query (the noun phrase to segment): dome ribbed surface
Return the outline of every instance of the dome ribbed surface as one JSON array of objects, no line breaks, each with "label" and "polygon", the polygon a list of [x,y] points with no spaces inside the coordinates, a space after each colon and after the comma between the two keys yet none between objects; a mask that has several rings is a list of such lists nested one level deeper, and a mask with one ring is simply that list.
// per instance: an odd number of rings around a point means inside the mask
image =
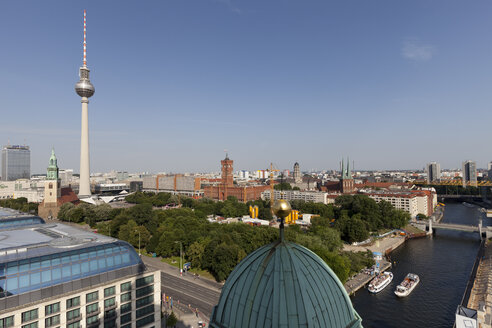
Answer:
[{"label": "dome ribbed surface", "polygon": [[256,250],[240,262],[229,276],[224,286],[218,304],[214,307],[209,326],[214,328],[267,327],[324,327],[349,328],[362,327],[360,318],[353,308],[350,300],[343,286],[334,273],[321,258],[306,248],[294,243],[282,241],[278,241]]}]

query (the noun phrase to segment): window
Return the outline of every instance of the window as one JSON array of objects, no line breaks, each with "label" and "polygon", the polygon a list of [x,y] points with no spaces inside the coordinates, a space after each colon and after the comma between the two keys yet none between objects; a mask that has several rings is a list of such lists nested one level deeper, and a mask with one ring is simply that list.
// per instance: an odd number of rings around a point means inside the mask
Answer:
[{"label": "window", "polygon": [[120,298],[121,302],[126,302],[131,300],[131,292],[127,292],[129,293],[122,294]]},{"label": "window", "polygon": [[38,328],[38,323],[37,321],[26,325],[23,325],[22,328]]},{"label": "window", "polygon": [[110,321],[105,321],[104,324],[104,328],[115,328],[117,327],[116,322],[116,320],[114,319]]},{"label": "window", "polygon": [[112,310],[105,311],[104,315],[104,319],[106,320],[116,317],[116,310],[114,309],[110,309]]},{"label": "window", "polygon": [[80,310],[79,308],[74,310],[69,311],[66,313],[67,321],[70,321],[79,317],[80,317]]},{"label": "window", "polygon": [[96,291],[91,293],[90,293],[86,295],[86,301],[87,303],[94,302],[92,301],[98,300],[98,291]]},{"label": "window", "polygon": [[144,297],[136,301],[136,308],[139,308],[145,305],[152,303],[153,301],[154,296],[153,295],[149,295],[149,296]]},{"label": "window", "polygon": [[154,312],[154,306],[153,304],[139,309],[136,312],[136,317],[137,319],[143,316]]},{"label": "window", "polygon": [[104,302],[104,307],[107,308],[111,307],[115,305],[115,297],[111,297],[113,298],[106,299]]},{"label": "window", "polygon": [[132,287],[131,284],[131,282],[128,282],[121,284],[121,292],[123,292],[130,291]]},{"label": "window", "polygon": [[34,310],[27,311],[22,313],[22,321],[23,323],[26,322],[37,319],[38,317],[38,309],[32,309]]},{"label": "window", "polygon": [[111,296],[115,294],[115,286],[111,286],[113,287],[105,288],[104,291],[104,297],[106,297]]},{"label": "window", "polygon": [[56,315],[45,319],[45,327],[51,327],[56,325],[60,323],[60,315]]},{"label": "window", "polygon": [[122,325],[131,321],[131,313],[127,313],[129,314],[122,315],[120,318],[120,324]]},{"label": "window", "polygon": [[132,307],[131,308],[131,303],[125,303],[127,304],[122,304],[120,308],[120,312],[121,314],[125,313],[129,311],[131,311]]},{"label": "window", "polygon": [[46,316],[52,314],[56,313],[60,311],[60,302],[56,302],[58,303],[55,303],[45,306],[45,314]]},{"label": "window", "polygon": [[80,321],[76,322],[66,325],[68,326],[65,327],[70,328],[78,328],[82,327],[80,325]]},{"label": "window", "polygon": [[0,328],[14,327],[14,316],[10,316],[5,318],[0,319]]},{"label": "window", "polygon": [[88,326],[92,324],[95,324],[99,322],[98,315],[94,315],[94,316],[87,317],[86,321],[87,325]]},{"label": "window", "polygon": [[150,316],[137,320],[136,325],[137,328],[144,326],[150,323],[154,322],[154,315],[150,315]]},{"label": "window", "polygon": [[131,323],[123,326],[120,326],[120,328],[132,328],[132,324]]},{"label": "window", "polygon": [[74,298],[68,299],[66,305],[67,309],[70,308],[77,306],[81,305],[80,304],[80,297],[76,297]]},{"label": "window", "polygon": [[137,279],[136,282],[136,286],[137,288],[148,285],[154,282],[154,276],[152,275],[150,276],[149,276]]},{"label": "window", "polygon": [[138,298],[140,297],[154,292],[154,286],[152,285],[148,286],[143,288],[137,289],[136,294],[136,298]]},{"label": "window", "polygon": [[87,305],[86,309],[86,313],[88,314],[98,311],[98,303],[92,303],[94,304]]}]

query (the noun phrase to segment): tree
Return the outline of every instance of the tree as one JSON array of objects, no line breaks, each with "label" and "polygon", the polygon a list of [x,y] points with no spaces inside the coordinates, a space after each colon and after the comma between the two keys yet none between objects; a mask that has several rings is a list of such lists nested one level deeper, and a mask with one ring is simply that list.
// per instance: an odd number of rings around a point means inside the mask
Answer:
[{"label": "tree", "polygon": [[207,242],[203,240],[195,242],[189,246],[186,252],[187,258],[190,260],[192,267],[200,268],[202,265],[202,258],[205,251],[205,249]]},{"label": "tree", "polygon": [[59,212],[58,213],[58,219],[65,221],[68,221],[69,219],[69,212],[76,206],[72,203],[68,202],[69,203],[64,203],[60,208]]},{"label": "tree", "polygon": [[108,204],[103,204],[96,206],[93,208],[94,212],[95,220],[98,221],[102,221],[109,220],[111,216],[112,210],[111,206]]},{"label": "tree", "polygon": [[246,255],[244,251],[236,245],[229,245],[225,243],[221,243],[216,248],[213,253],[213,261],[211,265],[212,273],[217,281],[221,281],[225,280],[230,273],[234,268]]},{"label": "tree", "polygon": [[174,327],[177,323],[178,320],[176,316],[173,311],[172,311],[168,318],[167,318],[166,322],[166,326],[169,327]]},{"label": "tree", "polygon": [[119,231],[118,238],[127,241],[135,247],[145,248],[150,238],[150,234],[145,227],[137,225],[135,221],[129,220],[127,224],[122,226]]},{"label": "tree", "polygon": [[75,223],[79,223],[83,221],[84,215],[84,210],[82,207],[78,206],[77,206],[68,211],[67,217],[68,215],[68,220]]},{"label": "tree", "polygon": [[282,183],[279,183],[275,185],[274,184],[274,189],[277,190],[292,190],[292,185],[291,187],[290,183],[284,182],[280,182]]}]

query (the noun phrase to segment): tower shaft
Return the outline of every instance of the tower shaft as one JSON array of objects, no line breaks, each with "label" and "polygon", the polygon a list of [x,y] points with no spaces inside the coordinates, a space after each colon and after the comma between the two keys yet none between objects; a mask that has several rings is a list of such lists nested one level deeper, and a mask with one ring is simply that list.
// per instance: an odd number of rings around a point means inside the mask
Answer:
[{"label": "tower shaft", "polygon": [[76,93],[81,97],[82,108],[81,125],[81,136],[80,159],[80,165],[79,198],[91,197],[90,182],[89,135],[88,116],[88,98],[94,94],[95,89],[90,81],[89,74],[90,70],[87,66],[86,53],[86,12],[84,9],[84,30],[83,53],[83,65],[79,70],[79,74],[80,80],[76,83],[75,88]]},{"label": "tower shaft", "polygon": [[90,186],[90,175],[89,142],[89,137],[88,114],[88,98],[82,97],[81,103],[82,103],[81,130],[81,136],[80,159],[80,169],[79,196],[81,198],[86,197],[90,197],[91,193]]}]

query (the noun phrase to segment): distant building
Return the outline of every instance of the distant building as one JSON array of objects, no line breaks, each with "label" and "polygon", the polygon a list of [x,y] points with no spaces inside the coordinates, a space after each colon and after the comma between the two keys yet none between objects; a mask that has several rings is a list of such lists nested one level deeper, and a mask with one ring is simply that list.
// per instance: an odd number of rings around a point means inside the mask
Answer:
[{"label": "distant building", "polygon": [[238,186],[234,184],[232,172],[233,172],[233,160],[229,159],[227,154],[225,159],[221,161],[221,171],[222,173],[220,182],[214,185],[204,187],[204,193],[205,197],[217,200],[226,200],[230,196],[236,197],[239,201],[246,202],[252,200],[260,199],[262,192],[269,189],[270,185],[250,185]]},{"label": "distant building", "polygon": [[40,203],[44,197],[44,181],[35,181],[27,179],[19,179],[14,181],[0,181],[0,199],[7,199],[26,198],[28,202]]},{"label": "distant building", "polygon": [[120,193],[124,191],[128,192],[130,189],[130,187],[128,183],[99,183],[94,185],[94,193],[97,194],[116,194]]},{"label": "distant building", "polygon": [[440,164],[435,162],[430,162],[432,163],[427,164],[426,168],[427,176],[427,183],[438,182],[440,181],[441,177],[441,173]]},{"label": "distant building", "polygon": [[129,177],[129,175],[127,171],[120,171],[116,172],[116,181],[123,181],[128,179]]},{"label": "distant building", "polygon": [[387,201],[396,208],[408,212],[413,219],[419,214],[423,214],[430,216],[433,212],[435,202],[437,205],[437,198],[435,192],[427,191],[386,191],[360,190],[361,193],[373,199],[377,202],[383,201]]},{"label": "distant building", "polygon": [[142,185],[143,191],[154,192],[168,192],[174,194],[178,194],[192,197],[199,198],[203,196],[203,190],[201,190],[201,178],[193,176],[185,176],[181,174],[171,175],[167,175],[157,174],[159,175],[145,176],[143,178],[143,183]]},{"label": "distant building", "polygon": [[59,177],[61,181],[62,186],[67,186],[71,184],[73,179],[73,169],[67,169],[65,170],[59,170]]},{"label": "distant building", "polygon": [[2,172],[1,176],[3,181],[13,181],[19,179],[30,179],[30,150],[29,146],[9,145],[3,147],[2,152]]},{"label": "distant building", "polygon": [[[283,199],[288,201],[297,200],[302,200],[306,202],[323,203],[323,204],[334,203],[334,198],[329,198],[327,192],[308,191],[288,190],[283,191],[279,190],[274,190],[274,200]],[[270,196],[271,190],[261,192],[261,198],[264,200],[270,200]]]},{"label": "distant building", "polygon": [[477,175],[476,162],[474,161],[468,160],[464,162],[463,161],[462,170],[462,175],[463,187],[470,186],[477,186]]}]

